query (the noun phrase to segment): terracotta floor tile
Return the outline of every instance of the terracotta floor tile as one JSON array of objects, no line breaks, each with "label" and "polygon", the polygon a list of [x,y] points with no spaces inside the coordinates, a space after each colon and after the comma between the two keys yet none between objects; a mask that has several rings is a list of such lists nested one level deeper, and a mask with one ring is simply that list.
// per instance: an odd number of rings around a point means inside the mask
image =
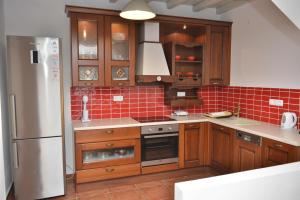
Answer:
[{"label": "terracotta floor tile", "polygon": [[169,198],[170,196],[170,192],[167,187],[161,186],[162,187],[155,186],[157,187],[145,188],[141,190],[145,193],[147,199],[150,200],[162,199]]},{"label": "terracotta floor tile", "polygon": [[128,191],[124,191],[111,193],[111,200],[145,200],[144,196],[139,191],[135,190],[130,190]]},{"label": "terracotta floor tile", "polygon": [[110,187],[109,190],[110,193],[119,192],[121,192],[131,190],[135,190],[136,188],[136,186],[134,185],[128,184],[130,185],[125,185],[113,187]]},{"label": "terracotta floor tile", "polygon": [[147,182],[135,184],[137,188],[146,188],[158,186],[162,186],[163,184],[163,182],[161,181],[149,181],[151,182]]}]

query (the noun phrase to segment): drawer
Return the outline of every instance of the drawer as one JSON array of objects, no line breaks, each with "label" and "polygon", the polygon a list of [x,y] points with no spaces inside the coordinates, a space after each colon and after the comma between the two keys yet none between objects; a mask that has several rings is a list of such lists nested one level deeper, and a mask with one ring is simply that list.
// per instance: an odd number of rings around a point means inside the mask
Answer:
[{"label": "drawer", "polygon": [[184,124],[184,128],[187,129],[191,129],[200,128],[200,123],[186,123],[188,124]]},{"label": "drawer", "polygon": [[137,175],[141,174],[141,170],[140,163],[138,164],[123,165],[117,166],[112,166],[110,167],[93,169],[76,171],[76,183],[84,183],[102,180],[112,179],[117,178],[131,176]]},{"label": "drawer", "polygon": [[106,129],[91,130],[81,131],[76,131],[75,134],[75,142],[78,143],[87,143],[98,142],[114,140],[118,140],[129,139],[140,138],[140,127],[128,127],[126,128]]},{"label": "drawer", "polygon": [[233,129],[219,125],[215,124],[211,124],[211,129],[218,131],[224,132],[227,133],[232,133],[233,131]]}]

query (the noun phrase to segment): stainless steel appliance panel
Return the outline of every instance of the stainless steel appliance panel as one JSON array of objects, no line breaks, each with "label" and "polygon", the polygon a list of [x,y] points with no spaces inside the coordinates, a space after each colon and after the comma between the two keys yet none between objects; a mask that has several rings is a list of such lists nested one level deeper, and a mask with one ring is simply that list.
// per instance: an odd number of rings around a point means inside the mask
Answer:
[{"label": "stainless steel appliance panel", "polygon": [[43,137],[60,136],[62,135],[61,116],[61,100],[60,73],[61,61],[60,42],[58,38],[25,37],[15,36],[8,36],[7,39],[8,75],[8,87],[10,98],[10,110],[12,133],[12,138],[17,139],[36,138]]},{"label": "stainless steel appliance panel", "polygon": [[62,141],[63,143],[62,137],[55,137],[51,138],[34,139],[22,140],[18,140],[12,143],[13,148],[14,170],[14,176],[15,194],[17,200],[29,200],[52,197],[62,195],[64,194],[64,171]]}]

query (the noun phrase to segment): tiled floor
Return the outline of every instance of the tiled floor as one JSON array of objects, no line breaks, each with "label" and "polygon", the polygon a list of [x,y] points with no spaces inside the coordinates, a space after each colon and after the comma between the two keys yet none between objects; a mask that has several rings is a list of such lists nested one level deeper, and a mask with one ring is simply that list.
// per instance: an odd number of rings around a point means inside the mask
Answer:
[{"label": "tiled floor", "polygon": [[217,172],[209,168],[190,168],[192,169],[187,169],[175,171],[156,174],[146,175],[113,180],[109,181],[104,181],[93,183],[79,185],[76,189],[73,183],[68,183],[67,188],[67,195],[64,197],[52,198],[58,200],[171,200],[175,198],[173,197],[174,191],[174,183],[179,182],[203,178],[214,176],[219,174]]}]

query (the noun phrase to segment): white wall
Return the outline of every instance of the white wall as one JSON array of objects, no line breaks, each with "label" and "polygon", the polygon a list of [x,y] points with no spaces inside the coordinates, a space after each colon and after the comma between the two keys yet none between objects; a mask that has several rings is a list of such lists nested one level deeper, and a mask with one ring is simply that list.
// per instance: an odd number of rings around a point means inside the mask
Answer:
[{"label": "white wall", "polygon": [[[61,37],[63,40],[63,54],[64,76],[65,115],[65,119],[66,151],[67,173],[73,173],[74,169],[74,154],[73,137],[71,124],[70,107],[71,68],[70,65],[70,45],[69,20],[64,12],[66,4],[90,7],[112,9],[120,10],[129,0],[120,1],[116,4],[109,3],[109,0],[91,0],[87,1],[83,0],[67,0],[63,1],[59,0],[50,0],[46,1],[36,0],[5,0],[5,26],[7,35],[23,35],[46,36],[52,36]],[[173,10],[167,10],[165,4],[160,2],[152,2],[151,4],[157,13],[172,15],[180,15],[188,17],[195,17],[211,19],[218,19],[214,9],[209,9],[201,13],[193,13],[191,7],[185,6],[181,6]]]},{"label": "white wall", "polygon": [[270,0],[256,0],[224,14],[221,19],[233,20],[232,39],[231,81],[231,85],[235,86],[239,86],[283,88],[291,88],[300,89],[300,84],[299,78],[300,70],[300,32],[288,18],[282,13],[278,9]]},{"label": "white wall", "polygon": [[[8,194],[12,181],[11,171],[10,148],[10,138],[8,122],[7,96],[6,85],[6,78],[5,73],[6,75],[5,62],[5,34],[4,21],[3,4],[3,0],[0,0],[0,187],[0,199],[2,199],[1,194]],[[2,193],[2,180],[5,184],[5,191],[6,192]],[[3,173],[4,171],[4,177]]]},{"label": "white wall", "polygon": [[298,0],[288,0],[290,1],[282,0],[272,0],[272,2],[288,17],[300,30],[300,14],[299,10],[300,6],[300,1]]}]

